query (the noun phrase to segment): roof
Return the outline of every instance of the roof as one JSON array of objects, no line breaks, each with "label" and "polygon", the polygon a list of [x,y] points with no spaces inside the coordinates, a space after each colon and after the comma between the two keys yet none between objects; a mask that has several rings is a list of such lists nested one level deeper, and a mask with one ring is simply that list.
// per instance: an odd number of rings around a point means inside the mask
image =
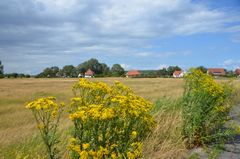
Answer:
[{"label": "roof", "polygon": [[181,71],[174,71],[173,75],[178,76],[183,72]]},{"label": "roof", "polygon": [[235,73],[238,75],[240,75],[240,68],[239,68],[235,70]]},{"label": "roof", "polygon": [[140,72],[137,70],[131,70],[127,72],[127,75],[130,76],[135,76],[140,75]]},{"label": "roof", "polygon": [[223,68],[209,68],[208,71],[208,73],[215,75],[225,75],[225,69]]},{"label": "roof", "polygon": [[90,69],[88,69],[85,73],[85,75],[93,76],[94,74],[94,72]]}]

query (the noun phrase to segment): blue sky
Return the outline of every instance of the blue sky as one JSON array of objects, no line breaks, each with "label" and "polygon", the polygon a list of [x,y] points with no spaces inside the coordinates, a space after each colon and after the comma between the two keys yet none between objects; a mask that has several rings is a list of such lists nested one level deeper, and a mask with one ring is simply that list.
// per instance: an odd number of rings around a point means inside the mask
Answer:
[{"label": "blue sky", "polygon": [[86,60],[94,57],[110,66],[115,63],[119,63],[126,69],[157,69],[171,65],[178,65],[184,69],[202,65],[206,67],[223,67],[227,69],[234,69],[240,66],[240,0],[173,0],[169,1],[163,0],[123,0],[119,1],[113,0],[20,0],[0,0],[0,59],[4,65],[6,73],[17,72],[36,74],[40,72],[46,67],[55,66],[61,67],[65,65],[72,64],[76,66]]}]

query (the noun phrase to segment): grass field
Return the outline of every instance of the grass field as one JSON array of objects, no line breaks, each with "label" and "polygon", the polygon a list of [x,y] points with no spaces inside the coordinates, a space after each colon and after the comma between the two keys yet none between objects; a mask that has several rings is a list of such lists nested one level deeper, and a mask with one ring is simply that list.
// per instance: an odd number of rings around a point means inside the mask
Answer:
[{"label": "grass field", "polygon": [[[2,153],[8,153],[13,149],[17,150],[19,145],[26,142],[30,138],[37,133],[34,120],[31,111],[25,109],[25,103],[39,97],[48,96],[56,96],[59,101],[63,101],[69,104],[69,99],[73,96],[71,88],[74,83],[78,81],[78,79],[2,79],[0,82],[0,148]],[[159,98],[165,96],[174,99],[180,97],[183,91],[183,79],[162,79],[158,78],[154,79],[138,79],[116,78],[97,78],[90,80],[97,81],[103,81],[110,84],[115,80],[118,80],[130,87],[139,95],[153,102],[154,102]],[[61,125],[69,125],[67,118],[66,120],[63,120]],[[19,152],[12,152],[12,156]],[[0,154],[0,156],[4,156],[4,154]]]},{"label": "grass field", "polygon": [[[26,154],[30,153],[37,154],[44,146],[40,144],[41,141],[36,134],[38,133],[31,111],[25,109],[25,103],[39,97],[50,96],[55,96],[59,102],[63,101],[68,104],[73,95],[71,89],[72,85],[78,81],[78,79],[2,79],[0,82],[0,152],[0,158],[14,158],[18,157],[21,158],[21,153]],[[97,78],[89,80],[96,81],[102,81],[110,84],[116,80],[117,80],[132,88],[135,93],[155,103],[159,98],[166,97],[171,100],[175,100],[182,96],[184,83],[182,79],[164,79],[160,78],[146,79],[140,79],[136,78],[132,79],[126,78]],[[160,116],[158,124],[160,125],[159,129],[165,129],[160,136],[156,136],[148,141],[146,142],[149,146],[145,148],[146,154],[152,158],[168,158],[168,155],[174,154],[178,155],[177,151],[178,149],[181,154],[184,149],[183,145],[179,139],[179,135],[178,126],[181,121],[178,111],[172,112],[167,115],[169,110],[164,110],[163,116],[167,117],[165,119]],[[64,129],[70,126],[70,121],[65,117],[61,122],[61,128]],[[158,148],[157,153],[152,152],[151,148],[155,148],[157,144],[161,146]],[[234,84],[240,86],[240,81],[235,79]],[[155,138],[156,138],[163,143],[156,142]],[[163,150],[166,154],[162,154]],[[158,156],[161,152],[162,156]],[[29,158],[33,158],[31,154]]]}]

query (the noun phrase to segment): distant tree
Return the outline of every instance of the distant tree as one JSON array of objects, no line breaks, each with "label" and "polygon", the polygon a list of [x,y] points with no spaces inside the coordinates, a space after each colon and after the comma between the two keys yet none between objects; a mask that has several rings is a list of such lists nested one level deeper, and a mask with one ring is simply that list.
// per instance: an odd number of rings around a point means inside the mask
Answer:
[{"label": "distant tree", "polygon": [[168,75],[171,76],[173,75],[174,71],[181,71],[181,68],[178,66],[169,66],[167,69]]},{"label": "distant tree", "polygon": [[36,76],[37,77],[43,77],[44,78],[49,77],[50,78],[57,77],[57,73],[58,74],[60,70],[57,66],[52,66],[54,67],[46,68],[44,69],[43,72]]},{"label": "distant tree", "polygon": [[112,76],[118,77],[124,75],[125,71],[124,70],[121,66],[120,64],[114,64],[111,69]]},{"label": "distant tree", "polygon": [[66,67],[65,65],[61,71],[60,70],[61,74],[60,72],[61,76],[68,77],[77,77],[77,69],[72,65],[66,65]]},{"label": "distant tree", "polygon": [[4,74],[4,65],[3,67],[1,60],[0,63],[0,78],[1,78],[5,77],[3,76]]},{"label": "distant tree", "polygon": [[17,75],[19,76],[17,77],[21,78],[25,78],[25,74],[21,73]]},{"label": "distant tree", "polygon": [[109,69],[107,65],[104,63],[98,63],[100,62],[96,59],[92,58],[91,59],[84,62],[78,65],[77,68],[78,72],[83,74],[88,70],[86,69],[91,69],[95,74],[96,75],[105,75],[109,73]]},{"label": "distant tree", "polygon": [[167,77],[168,75],[168,73],[167,68],[163,68],[157,71],[157,75],[160,77]]},{"label": "distant tree", "polygon": [[207,68],[204,67],[204,66],[200,66],[195,69],[201,70],[203,73],[207,73]]},{"label": "distant tree", "polygon": [[101,63],[102,69],[102,75],[105,76],[109,76],[110,74],[110,69],[105,63]]},{"label": "distant tree", "polygon": [[236,77],[236,73],[235,75],[234,71],[230,70],[225,70],[226,74],[225,76],[228,77]]}]

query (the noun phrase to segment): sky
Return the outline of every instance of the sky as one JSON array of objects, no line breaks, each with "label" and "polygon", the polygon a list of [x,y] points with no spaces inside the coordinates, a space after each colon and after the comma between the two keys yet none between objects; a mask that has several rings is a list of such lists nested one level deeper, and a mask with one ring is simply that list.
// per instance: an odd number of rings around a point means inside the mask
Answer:
[{"label": "sky", "polygon": [[185,69],[202,65],[208,68],[212,67],[217,68],[222,67],[230,70],[240,67],[240,0],[147,0],[123,0],[119,1],[115,0],[0,0],[0,59],[4,67],[5,73],[17,72],[20,73],[37,74],[41,72],[44,68],[54,66],[62,67],[71,64],[75,66],[91,58],[95,58],[111,67],[115,63],[121,64],[126,70],[135,69],[145,70],[146,69],[158,69],[172,65],[177,65]]}]

